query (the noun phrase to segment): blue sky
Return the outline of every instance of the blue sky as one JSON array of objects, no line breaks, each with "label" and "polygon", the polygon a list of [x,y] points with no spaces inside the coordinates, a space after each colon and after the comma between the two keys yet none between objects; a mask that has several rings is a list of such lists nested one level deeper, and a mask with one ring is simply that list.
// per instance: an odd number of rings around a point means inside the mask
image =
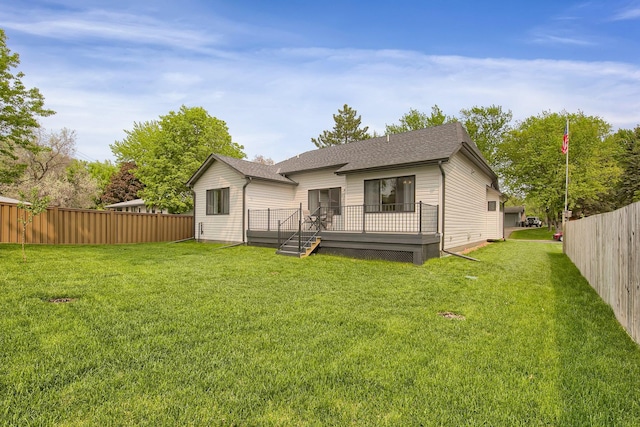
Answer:
[{"label": "blue sky", "polygon": [[412,107],[428,113],[435,103],[448,115],[457,115],[461,108],[495,104],[511,110],[517,120],[546,111],[580,111],[602,117],[616,128],[632,128],[640,123],[640,1],[619,0],[603,1],[407,1],[204,1],[82,1],[78,0],[18,1],[0,0],[0,27],[7,33],[9,49],[20,54],[25,84],[39,88],[56,115],[42,120],[47,129],[71,128],[78,133],[78,157],[96,160],[112,158],[109,144],[122,139],[135,122],[151,120],[183,105],[204,107],[210,114],[227,122],[234,141],[244,145],[249,159],[260,153],[277,161],[314,148],[310,138],[333,126],[332,115],[345,103],[356,109],[369,129],[383,132],[386,124],[394,123]]}]

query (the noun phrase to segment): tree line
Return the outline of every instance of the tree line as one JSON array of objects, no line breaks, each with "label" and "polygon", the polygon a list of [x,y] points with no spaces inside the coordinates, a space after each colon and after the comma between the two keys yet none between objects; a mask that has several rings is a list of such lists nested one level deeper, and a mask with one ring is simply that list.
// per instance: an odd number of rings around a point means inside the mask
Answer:
[{"label": "tree line", "polygon": [[[507,205],[527,204],[527,210],[546,218],[549,225],[559,222],[564,208],[566,156],[560,151],[566,123],[570,123],[569,140],[569,176],[568,203],[573,215],[579,217],[610,211],[640,200],[640,124],[634,129],[620,129],[614,133],[610,124],[600,117],[587,115],[580,111],[574,113],[546,111],[514,123],[512,112],[495,105],[461,109],[458,116],[446,114],[435,104],[428,113],[412,108],[395,123],[385,125],[385,134],[395,134],[460,121],[489,164],[499,177],[502,190],[507,197]],[[356,110],[345,104],[334,116],[334,127],[310,140],[319,148],[381,136],[361,126],[362,120]]]},{"label": "tree line", "polygon": [[[40,128],[38,119],[55,113],[44,107],[44,98],[37,88],[26,88],[22,82],[23,73],[13,71],[19,64],[19,57],[7,47],[5,33],[0,28],[0,194],[21,197],[47,197],[51,203],[61,206],[84,208],[100,208],[112,203],[142,198],[148,206],[180,213],[193,209],[193,198],[185,183],[211,153],[245,159],[244,147],[233,141],[225,122],[211,115],[202,107],[184,107],[151,121],[135,122],[124,138],[109,145],[117,162],[83,161],[75,158],[76,133],[72,130],[48,131]],[[613,133],[612,126],[600,117],[587,115],[580,111],[573,113],[547,111],[514,123],[512,112],[495,105],[461,109],[458,115],[447,115],[435,104],[428,113],[412,108],[394,123],[385,125],[385,134],[401,133],[456,121],[461,123],[500,179],[503,192],[509,197],[509,204],[524,203],[550,222],[556,221],[563,210],[565,158],[560,149],[566,120],[570,122],[569,205],[576,215],[589,215],[614,209],[640,200],[640,125],[633,130],[623,129]],[[319,148],[381,136],[365,127],[356,110],[345,104],[333,117],[333,129],[323,131],[310,141]],[[259,155],[252,160],[273,165],[273,160]]]}]

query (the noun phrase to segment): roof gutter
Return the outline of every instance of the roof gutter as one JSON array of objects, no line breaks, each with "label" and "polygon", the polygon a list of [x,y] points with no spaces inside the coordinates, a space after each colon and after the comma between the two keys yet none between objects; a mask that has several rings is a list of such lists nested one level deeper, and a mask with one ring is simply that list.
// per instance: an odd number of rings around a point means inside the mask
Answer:
[{"label": "roof gutter", "polygon": [[245,228],[246,220],[246,187],[252,182],[252,178],[250,177],[246,177],[246,183],[243,185],[242,190],[242,243],[244,244],[246,241],[245,235],[246,233],[246,226]]}]

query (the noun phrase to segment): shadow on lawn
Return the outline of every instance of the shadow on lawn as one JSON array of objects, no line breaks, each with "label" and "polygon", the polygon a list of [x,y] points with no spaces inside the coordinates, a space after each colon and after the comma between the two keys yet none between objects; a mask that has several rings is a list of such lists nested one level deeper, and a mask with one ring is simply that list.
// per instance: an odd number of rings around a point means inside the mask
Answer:
[{"label": "shadow on lawn", "polygon": [[640,375],[640,348],[630,338],[616,320],[612,310],[598,295],[567,256],[561,253],[548,253],[552,273],[551,278],[555,299],[555,317],[558,372],[558,395],[562,401],[558,403],[558,425],[628,425],[640,421],[640,407],[637,403],[640,396],[638,379]]}]

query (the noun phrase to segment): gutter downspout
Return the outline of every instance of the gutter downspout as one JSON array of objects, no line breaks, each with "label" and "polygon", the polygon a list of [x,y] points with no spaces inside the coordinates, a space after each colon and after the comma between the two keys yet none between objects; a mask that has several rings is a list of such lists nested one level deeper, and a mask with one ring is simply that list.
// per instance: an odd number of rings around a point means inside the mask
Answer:
[{"label": "gutter downspout", "polygon": [[441,210],[442,214],[442,219],[441,242],[441,251],[445,252],[444,251],[445,233],[445,174],[444,170],[442,166],[442,160],[438,161],[438,166],[441,172],[442,180],[442,203],[441,201],[442,206]]},{"label": "gutter downspout", "polygon": [[193,213],[192,218],[193,216],[194,233],[194,237],[192,238],[198,242],[200,242],[200,236],[198,235],[199,231],[199,226],[196,222],[196,194],[192,187],[190,187],[190,190],[192,194],[193,198]]},{"label": "gutter downspout", "polygon": [[244,244],[246,241],[245,237],[246,231],[246,226],[245,228],[246,220],[246,187],[252,182],[252,178],[250,177],[246,177],[246,183],[243,185],[242,190],[242,243]]}]

